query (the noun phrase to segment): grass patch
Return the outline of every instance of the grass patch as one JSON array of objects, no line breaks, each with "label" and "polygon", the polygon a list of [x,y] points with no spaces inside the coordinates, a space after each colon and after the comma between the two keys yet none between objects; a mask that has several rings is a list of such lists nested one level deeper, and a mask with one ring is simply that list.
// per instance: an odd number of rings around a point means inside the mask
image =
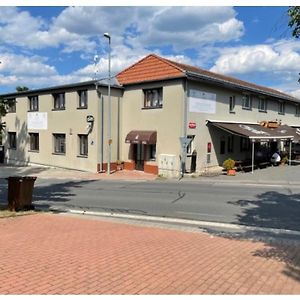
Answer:
[{"label": "grass patch", "polygon": [[36,214],[37,212],[33,210],[21,211],[12,211],[8,210],[7,206],[1,206],[0,204],[0,218],[3,218],[14,217],[27,215]]}]

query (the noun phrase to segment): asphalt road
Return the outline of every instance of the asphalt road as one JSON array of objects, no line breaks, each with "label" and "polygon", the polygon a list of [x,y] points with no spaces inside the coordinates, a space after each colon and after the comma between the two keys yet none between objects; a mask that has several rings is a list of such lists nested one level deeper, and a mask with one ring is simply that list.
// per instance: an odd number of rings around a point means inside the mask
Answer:
[{"label": "asphalt road", "polygon": [[[79,209],[89,211],[125,213],[152,216],[171,217],[195,220],[237,224],[260,227],[296,230],[300,231],[300,187],[294,186],[285,187],[280,185],[262,185],[256,184],[248,185],[244,184],[191,182],[165,181],[138,182],[120,181],[79,181],[38,179],[35,185],[34,194],[34,204],[43,207],[55,207]],[[6,189],[7,183],[1,178],[0,183],[0,196],[2,202],[6,200]]]}]

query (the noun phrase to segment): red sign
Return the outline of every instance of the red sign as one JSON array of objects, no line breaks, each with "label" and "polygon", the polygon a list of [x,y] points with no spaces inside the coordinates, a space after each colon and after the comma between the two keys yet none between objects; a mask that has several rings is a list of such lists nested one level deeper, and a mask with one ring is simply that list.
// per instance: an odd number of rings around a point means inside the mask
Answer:
[{"label": "red sign", "polygon": [[189,122],[189,128],[191,129],[195,129],[196,127],[196,122]]},{"label": "red sign", "polygon": [[211,144],[209,141],[207,144],[207,153],[211,153]]}]

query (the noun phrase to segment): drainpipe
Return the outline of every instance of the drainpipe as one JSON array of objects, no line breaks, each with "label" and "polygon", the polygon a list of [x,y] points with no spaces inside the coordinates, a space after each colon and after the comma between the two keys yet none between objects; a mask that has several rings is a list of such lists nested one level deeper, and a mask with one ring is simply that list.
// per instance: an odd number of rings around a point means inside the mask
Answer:
[{"label": "drainpipe", "polygon": [[[187,111],[188,99],[187,95],[188,89],[188,81],[186,77],[185,81],[184,96],[184,107],[183,126],[183,137],[187,138]],[[181,152],[182,152],[181,163],[181,178],[185,177],[184,176],[185,171],[186,167],[186,147],[182,147]]]},{"label": "drainpipe", "polygon": [[101,120],[100,128],[101,127],[100,133],[101,131],[100,140],[100,145],[101,143],[100,150],[100,170],[97,172],[102,173],[103,171],[103,150],[104,130],[103,125],[104,127],[104,119],[103,121],[104,115],[104,100],[103,96],[100,91],[99,88],[98,82],[95,83],[96,87],[96,91],[99,99],[100,104],[99,105],[100,109],[100,113],[99,113]]},{"label": "drainpipe", "polygon": [[290,139],[289,142],[289,165],[291,165],[291,159],[292,145],[292,139]]},{"label": "drainpipe", "polygon": [[254,172],[254,152],[255,148],[254,150],[255,146],[255,141],[254,140],[250,140],[252,141],[252,175]]}]

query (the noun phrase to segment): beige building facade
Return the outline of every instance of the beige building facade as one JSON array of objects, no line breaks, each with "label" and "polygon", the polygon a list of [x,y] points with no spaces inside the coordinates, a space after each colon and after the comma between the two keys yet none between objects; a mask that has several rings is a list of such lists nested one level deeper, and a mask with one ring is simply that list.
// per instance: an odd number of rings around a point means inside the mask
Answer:
[{"label": "beige building facade", "polygon": [[[215,123],[258,124],[262,121],[274,121],[294,127],[300,127],[300,119],[299,100],[281,92],[171,61],[155,55],[150,55],[118,74],[113,82],[111,93],[111,116],[108,109],[108,90],[107,83],[95,81],[2,95],[1,96],[16,103],[2,120],[7,124],[4,132],[5,162],[12,164],[37,164],[96,172],[106,171],[109,151],[108,144],[111,143],[111,169],[116,170],[119,165],[129,170],[138,170],[170,177],[179,177],[184,163],[187,172],[199,172],[207,168],[221,165],[226,158],[247,159],[251,153],[247,137],[218,128]],[[282,137],[275,140],[270,138],[265,141],[275,147],[286,147],[286,140]],[[109,120],[111,120],[111,140],[108,135]]]}]

